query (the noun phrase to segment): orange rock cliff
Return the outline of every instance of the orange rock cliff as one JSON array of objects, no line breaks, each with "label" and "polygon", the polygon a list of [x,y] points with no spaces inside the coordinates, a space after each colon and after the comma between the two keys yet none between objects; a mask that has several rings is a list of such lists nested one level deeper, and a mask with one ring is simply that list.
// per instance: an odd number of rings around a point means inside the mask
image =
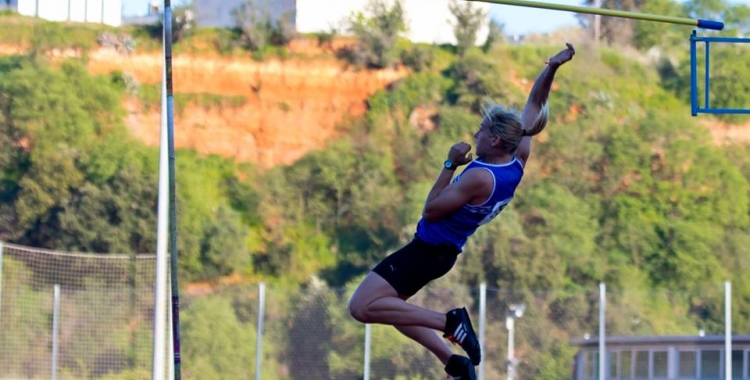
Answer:
[{"label": "orange rock cliff", "polygon": [[[175,55],[173,59],[174,94],[211,94],[227,96],[243,96],[246,100],[242,106],[209,108],[192,105],[175,115],[175,145],[179,148],[189,148],[204,153],[212,153],[234,158],[238,161],[255,163],[262,167],[290,164],[311,150],[320,148],[327,140],[336,135],[336,126],[348,117],[361,116],[366,110],[366,100],[374,93],[406,75],[404,70],[358,70],[347,68],[344,63],[328,58],[303,59],[298,58],[257,61],[249,58],[206,56]],[[90,54],[88,62],[90,73],[98,74],[120,71],[134,77],[139,84],[161,84],[162,60],[160,53],[123,55],[111,50],[98,50]],[[127,126],[141,140],[150,145],[159,145],[160,110],[158,106],[147,108],[132,99],[125,104],[128,111]]]}]

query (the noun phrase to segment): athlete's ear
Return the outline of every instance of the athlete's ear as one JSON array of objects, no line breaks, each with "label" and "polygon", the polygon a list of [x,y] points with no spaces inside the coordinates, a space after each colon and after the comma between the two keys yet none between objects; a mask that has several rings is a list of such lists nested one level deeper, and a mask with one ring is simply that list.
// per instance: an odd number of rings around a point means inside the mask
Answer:
[{"label": "athlete's ear", "polygon": [[495,135],[491,137],[491,145],[494,147],[500,146],[501,142],[501,140],[500,136]]}]

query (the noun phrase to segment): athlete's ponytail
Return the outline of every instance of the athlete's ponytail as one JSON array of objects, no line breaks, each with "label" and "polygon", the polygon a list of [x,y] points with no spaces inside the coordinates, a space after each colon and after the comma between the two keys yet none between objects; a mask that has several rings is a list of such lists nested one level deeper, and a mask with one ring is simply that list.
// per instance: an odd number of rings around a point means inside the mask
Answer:
[{"label": "athlete's ponytail", "polygon": [[514,111],[497,104],[487,102],[482,108],[482,114],[485,119],[490,121],[490,131],[492,135],[500,137],[502,143],[502,147],[505,152],[515,155],[520,145],[522,138],[526,136],[533,136],[539,134],[546,126],[549,116],[549,108],[547,103],[543,104],[538,114],[528,129],[524,129],[522,121],[518,113]]}]

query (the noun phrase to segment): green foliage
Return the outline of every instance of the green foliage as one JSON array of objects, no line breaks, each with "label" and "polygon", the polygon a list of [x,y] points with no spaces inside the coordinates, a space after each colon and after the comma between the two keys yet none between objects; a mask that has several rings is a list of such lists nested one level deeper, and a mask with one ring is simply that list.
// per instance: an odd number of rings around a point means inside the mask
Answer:
[{"label": "green foliage", "polygon": [[[724,46],[712,46],[710,53],[710,84],[709,107],[714,108],[723,108],[746,109],[750,108],[750,99],[749,84],[740,78],[744,78],[750,75],[750,68],[740,63],[750,59],[750,50],[743,44],[724,44]],[[728,115],[721,118],[737,124],[750,120],[747,115]],[[703,75],[705,65],[702,58],[698,63],[700,69],[698,75]],[[698,104],[704,104],[703,90],[699,90]]]},{"label": "green foliage", "polygon": [[492,59],[477,51],[471,51],[467,55],[455,62],[453,66],[447,71],[453,80],[454,86],[448,94],[448,98],[453,104],[467,108],[474,112],[479,113],[483,103],[489,100],[509,105],[521,104],[521,99],[525,99],[521,91],[510,83],[507,77],[497,75],[500,70],[501,61]]},{"label": "green foliage", "polygon": [[262,51],[266,45],[285,46],[289,44],[294,38],[296,34],[293,25],[293,14],[285,14],[276,20],[271,14],[271,9],[274,5],[270,1],[244,1],[238,8],[234,10],[233,15],[237,27],[241,32],[241,40],[244,46],[251,51],[257,52]]},{"label": "green foliage", "polygon": [[[600,38],[611,44],[618,45],[631,45],[634,32],[634,28],[637,21],[633,19],[618,17],[600,17]],[[606,0],[596,3],[595,0],[586,0],[582,3],[587,6],[599,7],[605,9],[630,12],[638,12],[645,2],[640,0]],[[591,33],[594,28],[594,15],[590,14],[576,14],[583,26]]]},{"label": "green foliage", "polygon": [[176,163],[177,199],[178,203],[179,248],[182,272],[186,279],[206,279],[239,271],[250,264],[245,240],[246,232],[242,225],[242,218],[235,210],[231,209],[227,186],[234,180],[234,167],[228,160],[216,156],[200,157],[191,152],[183,152]]},{"label": "green foliage", "polygon": [[655,284],[682,288],[701,283],[714,283],[721,278],[723,270],[718,258],[710,253],[722,244],[722,231],[713,226],[743,226],[747,224],[747,206],[746,181],[724,156],[709,145],[711,140],[706,133],[695,128],[685,128],[685,121],[660,118],[651,113],[648,118],[649,127],[624,131],[620,128],[612,136],[617,136],[604,146],[609,159],[604,187],[613,191],[604,205],[606,214],[614,216],[604,224],[614,240],[614,249],[631,258],[631,263],[649,272]]},{"label": "green foliage", "polygon": [[398,58],[398,52],[396,45],[398,37],[408,29],[402,1],[396,0],[391,7],[386,0],[370,0],[367,4],[365,12],[356,12],[350,18],[350,31],[358,38],[358,43],[353,49],[340,52],[343,57],[356,66],[362,67],[381,68],[389,67],[396,63]]},{"label": "green foliage", "polygon": [[255,344],[248,345],[247,342],[254,342],[256,337],[255,329],[239,321],[229,299],[218,296],[214,297],[197,299],[188,308],[181,319],[182,335],[183,342],[190,342],[181,347],[185,362],[192,363],[186,367],[183,373],[188,378],[204,379],[228,377],[234,379],[248,379],[255,378],[249,368],[254,368],[255,356]]},{"label": "green foliage", "polygon": [[[172,13],[172,30],[172,41],[175,43],[193,34],[197,26],[192,10],[188,7],[182,6],[173,8]],[[157,32],[154,37],[159,40],[163,39],[164,20],[161,17],[158,22],[155,29]]]},{"label": "green foliage", "polygon": [[[145,173],[137,162],[137,158],[119,118],[123,115],[119,102],[121,94],[107,77],[89,77],[80,64],[64,63],[61,70],[53,71],[34,61],[12,60],[0,90],[0,101],[7,105],[3,109],[3,127],[11,149],[6,155],[2,169],[4,177],[13,180],[4,186],[7,203],[13,205],[13,228],[6,232],[10,237],[31,245],[76,250],[102,249],[124,252],[134,248],[143,249],[152,234],[142,230],[136,234],[144,237],[131,240],[132,236],[127,236],[131,229],[126,229],[119,233],[103,233],[109,228],[124,227],[120,223],[143,226],[148,220],[125,222],[128,216],[141,217],[150,213],[144,210],[141,214],[125,212],[133,207],[116,199],[130,189],[117,183],[125,173]],[[91,231],[87,219],[103,212],[125,213],[116,218],[103,220],[100,230]],[[130,176],[129,181],[137,181],[146,177]],[[79,206],[85,208],[88,213],[77,214]],[[103,186],[108,188],[103,192],[98,189]],[[148,203],[140,203],[148,210]],[[89,234],[89,238],[80,239]]]},{"label": "green foliage", "polygon": [[490,52],[494,46],[505,41],[506,39],[504,31],[504,25],[493,18],[490,21],[488,27],[488,34],[486,39],[482,46],[482,50],[486,53]]},{"label": "green foliage", "polygon": [[39,21],[25,18],[11,17],[0,21],[3,26],[3,32],[0,36],[0,43],[11,44],[27,48],[37,54],[45,54],[54,49],[66,50],[71,49],[81,56],[95,47],[97,43],[97,35],[103,31],[113,29],[105,26],[88,25],[83,27],[56,22]]},{"label": "green foliage", "polygon": [[476,7],[471,3],[467,2],[462,4],[457,0],[452,0],[449,4],[449,9],[451,13],[455,18],[455,22],[452,24],[456,43],[457,52],[458,56],[463,57],[468,50],[474,47],[477,41],[477,35],[479,30],[486,21],[488,16],[486,12],[480,7]]},{"label": "green foliage", "polygon": [[414,44],[408,49],[402,50],[401,55],[401,62],[406,66],[410,68],[415,72],[421,72],[431,68],[434,53],[434,49],[431,47],[419,44]]},{"label": "green foliage", "polygon": [[[646,49],[655,48],[667,50],[682,49],[686,49],[688,38],[684,27],[680,25],[656,22],[639,22],[634,25],[634,33],[633,42],[634,46],[640,49]],[[639,11],[648,14],[669,15],[675,17],[688,17],[681,4],[672,0],[652,0],[645,3]]]}]

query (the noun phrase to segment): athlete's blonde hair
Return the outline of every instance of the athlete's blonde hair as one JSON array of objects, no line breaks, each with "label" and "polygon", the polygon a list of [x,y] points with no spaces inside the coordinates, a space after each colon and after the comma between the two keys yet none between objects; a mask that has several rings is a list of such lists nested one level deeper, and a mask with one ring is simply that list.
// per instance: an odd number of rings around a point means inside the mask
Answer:
[{"label": "athlete's blonde hair", "polygon": [[516,154],[520,145],[522,138],[526,136],[533,136],[539,134],[545,127],[549,117],[549,108],[547,103],[544,103],[529,129],[524,129],[520,116],[517,112],[494,103],[486,103],[482,108],[482,114],[485,120],[490,120],[490,131],[492,135],[500,137],[502,142],[504,151],[511,154]]}]

